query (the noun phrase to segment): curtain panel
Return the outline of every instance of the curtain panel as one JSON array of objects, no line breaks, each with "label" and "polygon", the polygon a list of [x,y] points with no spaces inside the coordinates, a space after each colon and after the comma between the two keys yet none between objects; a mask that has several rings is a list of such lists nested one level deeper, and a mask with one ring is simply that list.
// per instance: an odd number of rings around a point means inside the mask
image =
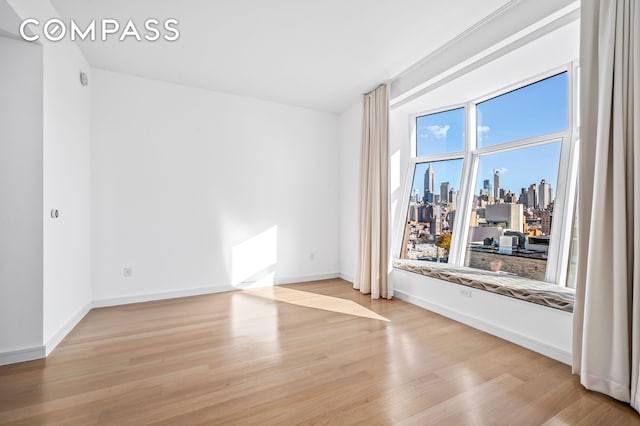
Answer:
[{"label": "curtain panel", "polygon": [[636,0],[583,0],[581,6],[580,96],[580,162],[578,211],[580,236],[574,317],[573,370],[586,388],[604,393],[631,404],[637,411],[640,407],[638,388],[640,361],[640,139],[640,92],[640,6]]},{"label": "curtain panel", "polygon": [[382,85],[364,96],[364,105],[361,159],[358,242],[357,247],[356,270],[354,288],[358,289],[364,294],[370,294],[373,299],[393,297],[389,282],[389,268],[390,262],[389,239],[389,97],[387,85]]}]

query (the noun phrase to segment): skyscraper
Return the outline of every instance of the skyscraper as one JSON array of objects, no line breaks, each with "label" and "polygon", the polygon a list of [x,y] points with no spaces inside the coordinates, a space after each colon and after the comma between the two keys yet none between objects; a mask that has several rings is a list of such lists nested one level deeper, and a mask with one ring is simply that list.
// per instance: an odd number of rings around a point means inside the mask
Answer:
[{"label": "skyscraper", "polygon": [[518,203],[521,204],[526,207],[528,206],[528,190],[525,188],[521,188],[521,192],[520,196],[518,200]]},{"label": "skyscraper", "polygon": [[537,184],[533,183],[534,184],[531,184],[528,190],[527,197],[527,207],[530,208],[534,209],[538,208],[539,203],[538,196],[538,189]]},{"label": "skyscraper", "polygon": [[430,162],[424,177],[424,197],[426,202],[433,202],[433,196],[435,189],[435,172],[432,167]]},{"label": "skyscraper", "polygon": [[491,187],[490,180],[486,179],[483,182],[483,187],[480,192],[480,195],[490,195],[491,189]]},{"label": "skyscraper", "polygon": [[539,190],[539,210],[546,210],[549,206],[552,201],[552,190],[551,185],[542,179],[540,183]]},{"label": "skyscraper", "polygon": [[457,192],[452,188],[449,192],[449,204],[450,210],[456,210],[457,206]]},{"label": "skyscraper", "polygon": [[441,203],[448,203],[451,201],[449,195],[449,194],[451,187],[449,182],[442,182],[440,188],[440,199]]},{"label": "skyscraper", "polygon": [[442,215],[441,211],[440,206],[431,206],[430,209],[430,213],[431,218],[429,224],[430,222],[430,235],[442,235]]},{"label": "skyscraper", "polygon": [[494,184],[493,193],[494,191],[494,199],[496,200],[500,198],[500,174],[499,170],[494,170],[494,174],[493,178]]}]

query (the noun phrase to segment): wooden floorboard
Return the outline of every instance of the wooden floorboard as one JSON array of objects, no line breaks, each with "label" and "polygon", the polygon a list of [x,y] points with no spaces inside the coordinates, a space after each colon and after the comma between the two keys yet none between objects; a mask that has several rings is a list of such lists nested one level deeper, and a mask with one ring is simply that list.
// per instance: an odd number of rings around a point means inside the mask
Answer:
[{"label": "wooden floorboard", "polygon": [[398,300],[374,301],[352,289],[346,281],[332,280],[95,309],[88,314],[47,359],[0,367],[0,424],[123,424],[140,425],[243,424],[278,425],[301,424],[390,424],[411,425],[448,424],[495,425],[640,424],[640,416],[627,405],[582,388],[568,366],[508,342]]}]

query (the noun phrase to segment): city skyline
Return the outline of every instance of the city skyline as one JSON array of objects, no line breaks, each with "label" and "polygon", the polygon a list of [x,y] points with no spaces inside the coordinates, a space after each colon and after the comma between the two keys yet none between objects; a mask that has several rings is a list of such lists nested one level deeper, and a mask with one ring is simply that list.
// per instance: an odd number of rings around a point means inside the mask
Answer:
[{"label": "city skyline", "polygon": [[[478,123],[477,132],[479,146],[489,146],[514,140],[561,131],[567,129],[568,119],[567,73],[562,73],[477,104]],[[560,142],[554,142],[527,148],[514,150],[480,157],[473,193],[478,194],[484,180],[489,179],[493,182],[494,170],[500,170],[501,187],[516,193],[534,183],[539,183],[543,178],[556,189],[560,154]],[[418,117],[416,121],[416,149],[418,157],[423,156],[464,151],[464,108],[450,110]],[[436,189],[441,182],[448,181],[456,191],[460,190],[461,167],[462,159],[432,162],[436,175]],[[428,163],[416,164],[412,188],[424,192],[424,173]],[[460,167],[445,166],[453,161],[459,162]]]},{"label": "city skyline", "polygon": [[[483,187],[483,180],[489,179],[493,188],[495,170],[499,171],[501,188],[519,195],[522,188],[527,188],[532,184],[539,184],[544,179],[553,189],[557,188],[557,179],[561,145],[559,141],[552,143],[479,157],[478,172],[475,183],[473,194],[478,195]],[[448,182],[455,191],[460,191],[460,185],[463,159],[455,159],[416,164],[411,194],[419,192],[422,198],[424,191],[425,174],[430,164],[434,171],[435,177],[434,193],[439,194],[440,185],[444,182]]]}]

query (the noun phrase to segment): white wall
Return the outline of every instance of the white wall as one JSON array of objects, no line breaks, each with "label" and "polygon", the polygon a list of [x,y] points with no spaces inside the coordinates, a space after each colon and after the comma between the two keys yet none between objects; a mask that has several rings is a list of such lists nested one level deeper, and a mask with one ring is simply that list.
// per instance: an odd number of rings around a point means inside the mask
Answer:
[{"label": "white wall", "polygon": [[42,51],[41,46],[7,38],[0,37],[0,56],[3,60],[0,72],[0,166],[0,353],[19,351],[41,346],[42,342],[43,228],[42,220],[43,188],[42,178],[43,150],[42,123]]},{"label": "white wall", "polygon": [[[394,296],[429,310],[497,336],[567,364],[571,364],[572,336],[572,314],[567,312],[489,292],[443,281],[401,270],[393,270],[392,278],[396,285]],[[469,292],[471,296],[463,295],[462,289]]]},{"label": "white wall", "polygon": [[340,234],[339,238],[340,246],[340,276],[353,283],[355,273],[356,246],[358,231],[358,216],[360,165],[360,156],[363,108],[363,102],[360,101],[350,107],[340,115]]},{"label": "white wall", "polygon": [[[43,102],[43,159],[41,174],[44,184],[41,205],[38,216],[43,227],[44,253],[43,260],[44,276],[41,291],[42,302],[41,345],[45,344],[47,352],[51,351],[88,310],[91,299],[90,270],[90,103],[91,93],[89,87],[81,87],[78,74],[82,71],[88,72],[89,66],[76,44],[66,40],[55,43],[42,41],[43,59]],[[17,15],[23,18],[33,17],[45,20],[58,15],[48,0],[9,0]],[[54,208],[61,212],[57,220],[51,219],[49,212]]]},{"label": "white wall", "polygon": [[[339,179],[338,116],[331,114],[103,71],[94,70],[92,81],[92,278],[94,299],[100,304],[118,303],[126,298],[157,294],[186,294],[224,289],[241,281],[275,275],[275,283],[338,276]],[[132,276],[124,278],[124,268],[132,268]]]},{"label": "white wall", "polygon": [[[44,79],[45,94],[44,99],[44,197],[45,215],[44,238],[45,247],[44,266],[44,341],[48,348],[56,345],[75,323],[74,319],[84,316],[91,300],[90,269],[90,156],[91,88],[80,84],[79,75],[81,71],[89,73],[89,66],[75,45],[70,43],[51,43],[45,46],[44,55],[45,72]],[[54,220],[46,215],[53,208],[60,210],[60,217]]]}]

